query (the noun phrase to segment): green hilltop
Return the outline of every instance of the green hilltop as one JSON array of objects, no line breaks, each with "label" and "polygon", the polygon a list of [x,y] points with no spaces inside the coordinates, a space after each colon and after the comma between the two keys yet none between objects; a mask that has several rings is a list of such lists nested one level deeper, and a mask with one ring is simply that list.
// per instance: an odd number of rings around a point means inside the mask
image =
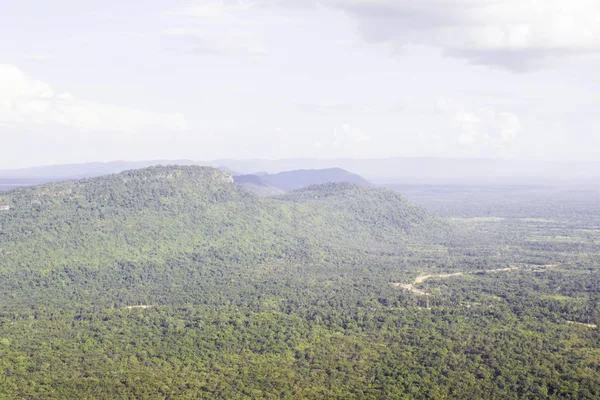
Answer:
[{"label": "green hilltop", "polygon": [[[235,184],[229,173],[207,167],[185,166],[154,167],[101,177],[18,189],[3,193],[0,203],[10,205],[10,210],[0,214],[0,242],[2,270],[8,282],[18,281],[20,287],[33,287],[44,282],[34,295],[27,291],[15,291],[13,286],[2,286],[2,293],[19,299],[21,306],[46,292],[54,298],[64,297],[65,293],[54,284],[59,281],[70,288],[69,297],[81,302],[122,305],[112,292],[123,283],[122,277],[143,268],[144,274],[136,285],[130,285],[126,298],[136,297],[140,290],[145,293],[160,291],[156,286],[168,282],[190,283],[189,273],[196,279],[203,279],[203,269],[212,264],[227,264],[226,268],[238,267],[245,276],[259,273],[264,265],[272,262],[303,263],[322,261],[327,254],[342,254],[364,248],[400,251],[403,245],[416,240],[445,241],[449,229],[446,223],[388,190],[343,183],[317,185],[277,198],[260,197]],[[163,265],[176,262],[180,267],[166,272]],[[93,286],[102,281],[102,289]],[[159,301],[150,297],[147,301]]]}]

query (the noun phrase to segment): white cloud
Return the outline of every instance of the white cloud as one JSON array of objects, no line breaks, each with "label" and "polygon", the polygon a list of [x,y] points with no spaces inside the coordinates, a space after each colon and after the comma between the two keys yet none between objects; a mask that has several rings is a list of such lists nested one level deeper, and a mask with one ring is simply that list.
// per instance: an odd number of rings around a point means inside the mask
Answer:
[{"label": "white cloud", "polygon": [[372,106],[368,106],[335,99],[322,99],[312,103],[307,103],[300,106],[308,111],[322,114],[325,113],[337,113],[335,112],[343,113],[354,112],[368,109],[369,108],[373,108]]},{"label": "white cloud", "polygon": [[189,44],[187,51],[191,53],[228,55],[245,54],[253,55],[266,53],[264,45],[260,39],[252,33],[238,30],[229,30],[221,32],[209,32],[201,29],[187,28],[175,28],[161,32],[165,35],[185,39]]},{"label": "white cloud", "polygon": [[237,12],[247,10],[251,8],[251,4],[243,4],[236,2],[230,2],[220,1],[207,1],[196,4],[191,4],[177,9],[175,12],[178,15],[191,18],[204,24],[223,24],[240,23],[243,21],[234,15]]},{"label": "white cloud", "polygon": [[175,14],[184,18],[186,26],[164,30],[163,35],[184,40],[186,44],[182,46],[176,46],[177,50],[188,53],[222,55],[254,55],[266,53],[265,45],[261,37],[256,32],[246,29],[252,19],[247,12],[253,8],[254,3],[220,0],[204,0],[176,9]]},{"label": "white cloud", "polygon": [[[598,56],[600,52],[600,3],[596,0],[380,0],[304,0],[305,4],[322,4],[343,10],[358,21],[360,30],[367,41],[387,43],[399,49],[409,45],[425,45],[441,49],[448,55],[465,59],[473,63],[500,66],[511,70],[520,71],[539,67],[555,61],[576,57]],[[261,3],[274,4],[274,0],[256,0]],[[279,0],[279,4],[285,5],[288,1]]]},{"label": "white cloud", "polygon": [[179,132],[186,130],[186,119],[182,113],[163,114],[78,99],[67,93],[57,93],[47,84],[29,77],[14,65],[0,65],[0,123],[4,126],[55,125],[71,128],[80,133],[99,132],[103,134],[132,135],[158,131]]},{"label": "white cloud", "polygon": [[290,145],[290,135],[289,130],[280,126],[274,128],[271,142],[271,146],[274,151],[279,151],[286,148]]},{"label": "white cloud", "polygon": [[24,55],[25,60],[30,62],[39,63],[45,63],[55,61],[57,60],[57,57],[53,55],[34,54]]},{"label": "white cloud", "polygon": [[478,146],[486,147],[491,146],[502,147],[508,144],[517,138],[522,131],[522,125],[518,117],[514,113],[495,110],[489,107],[468,107],[458,101],[448,98],[438,98],[436,106],[436,110],[444,116],[448,122],[456,136],[456,140],[463,145]]},{"label": "white cloud", "polygon": [[356,145],[371,141],[370,137],[362,133],[360,129],[352,127],[348,124],[344,124],[339,128],[334,129],[334,139],[332,143],[332,148],[337,148],[346,145]]}]

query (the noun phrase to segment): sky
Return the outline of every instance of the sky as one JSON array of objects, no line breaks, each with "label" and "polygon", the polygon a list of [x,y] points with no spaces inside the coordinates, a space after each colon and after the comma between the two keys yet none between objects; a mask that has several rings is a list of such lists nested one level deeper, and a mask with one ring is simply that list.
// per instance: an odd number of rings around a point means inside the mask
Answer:
[{"label": "sky", "polygon": [[600,3],[596,0],[201,0],[111,0],[97,1],[65,0],[0,0],[0,168],[17,168],[37,165],[118,160],[255,158],[278,159],[284,158],[487,157],[507,159],[600,161],[600,113],[598,109],[600,77]]}]

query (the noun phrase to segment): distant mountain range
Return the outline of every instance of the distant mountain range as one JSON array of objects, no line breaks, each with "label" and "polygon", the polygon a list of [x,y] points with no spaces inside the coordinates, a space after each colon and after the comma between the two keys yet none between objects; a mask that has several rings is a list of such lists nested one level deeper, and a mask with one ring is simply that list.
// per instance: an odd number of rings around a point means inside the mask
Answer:
[{"label": "distant mountain range", "polygon": [[339,168],[330,168],[328,169],[297,170],[282,172],[275,174],[267,174],[262,176],[261,179],[271,185],[279,188],[285,191],[291,191],[312,185],[319,184],[341,182],[345,182],[368,186],[370,183],[358,175]]},{"label": "distant mountain range", "polygon": [[260,176],[256,175],[235,175],[233,176],[235,183],[259,195],[266,196],[276,195],[285,193],[285,191],[281,189],[271,185],[262,180]]},{"label": "distant mountain range", "polygon": [[331,169],[313,170],[299,170],[282,172],[277,174],[245,175],[234,176],[235,182],[258,194],[275,194],[292,191],[298,189],[317,184],[344,182],[368,186],[372,184],[358,175],[339,168],[329,168]]},{"label": "distant mountain range", "polygon": [[[120,173],[124,171],[141,169],[153,166],[166,165],[189,166],[199,164],[190,160],[157,160],[153,161],[133,162],[118,161],[106,163],[71,164],[13,170],[0,171],[0,190],[5,190],[21,186],[29,186],[38,184],[93,177],[111,174]],[[281,172],[276,174],[270,174],[263,172],[250,175],[243,175],[224,165],[217,165],[218,169],[231,173],[235,178],[235,182],[259,195],[275,195],[280,194],[311,185],[334,182],[347,182],[370,186],[370,183],[358,175],[339,168],[332,168],[319,170],[313,169]]]},{"label": "distant mountain range", "polygon": [[215,161],[209,165],[225,165],[240,173],[253,173],[253,171],[263,171],[270,174],[293,170],[339,168],[353,172],[374,183],[380,184],[389,183],[427,183],[484,182],[531,182],[579,179],[593,179],[600,178],[600,162],[529,161],[517,160],[485,159],[422,158],[406,158],[399,157],[380,159],[295,159],[273,160],[221,160]]},{"label": "distant mountain range", "polygon": [[117,161],[106,163],[69,164],[0,171],[0,179],[30,179],[59,180],[97,176],[160,165],[195,165],[216,167],[231,172],[235,175],[246,175],[269,176],[273,181],[262,180],[266,183],[276,187],[277,175],[284,171],[341,169],[358,174],[371,182],[379,184],[390,183],[443,183],[468,181],[473,182],[504,181],[544,181],[600,178],[600,162],[566,162],[483,159],[417,158],[388,158],[386,159],[293,159],[271,160],[224,160],[206,161],[180,160],[159,160],[132,162],[126,161]]}]

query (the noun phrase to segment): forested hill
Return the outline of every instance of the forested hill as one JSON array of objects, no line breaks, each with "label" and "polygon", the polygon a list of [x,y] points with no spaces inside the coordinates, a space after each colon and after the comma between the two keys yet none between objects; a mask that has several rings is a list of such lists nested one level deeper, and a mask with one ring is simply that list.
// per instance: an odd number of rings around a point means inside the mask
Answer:
[{"label": "forested hill", "polygon": [[260,176],[254,175],[238,175],[234,177],[235,183],[239,185],[252,192],[262,196],[269,196],[281,194],[285,193],[285,191],[269,184],[262,180]]},{"label": "forested hill", "polygon": [[401,195],[390,190],[344,182],[313,185],[278,197],[280,200],[303,204],[312,208],[320,214],[326,225],[331,228],[342,227],[359,235],[363,235],[368,232],[382,240],[388,240],[392,237],[399,239],[398,234],[422,238],[429,237],[432,241],[425,241],[421,244],[447,240],[451,232],[450,227],[443,221],[422,208],[405,200]]},{"label": "forested hill", "polygon": [[[163,280],[182,285],[187,278],[179,270],[167,275],[163,264],[183,259],[182,265],[194,264],[189,260],[199,260],[206,265],[214,262],[240,266],[247,274],[270,260],[291,260],[295,262],[316,262],[329,252],[349,251],[367,245],[372,248],[387,247],[397,250],[409,241],[445,241],[449,228],[442,220],[405,201],[401,196],[390,191],[347,184],[318,185],[277,199],[262,198],[234,184],[230,173],[206,167],[173,166],[150,168],[83,180],[16,189],[2,194],[0,204],[8,206],[9,210],[0,212],[0,270],[9,281],[18,281],[21,288],[43,285],[57,297],[66,295],[51,284],[68,278],[69,296],[84,302],[92,300],[118,304],[120,300],[97,291],[95,277],[102,276],[107,287],[121,278],[115,273],[130,275],[133,270],[144,270],[143,276],[158,284]],[[11,292],[15,298],[15,287],[4,285],[0,294]],[[91,298],[89,290],[83,290],[83,282],[96,292]],[[137,288],[134,284],[127,294],[135,296]],[[30,301],[32,297],[23,296],[22,302]],[[426,231],[427,240],[420,234]]]}]

